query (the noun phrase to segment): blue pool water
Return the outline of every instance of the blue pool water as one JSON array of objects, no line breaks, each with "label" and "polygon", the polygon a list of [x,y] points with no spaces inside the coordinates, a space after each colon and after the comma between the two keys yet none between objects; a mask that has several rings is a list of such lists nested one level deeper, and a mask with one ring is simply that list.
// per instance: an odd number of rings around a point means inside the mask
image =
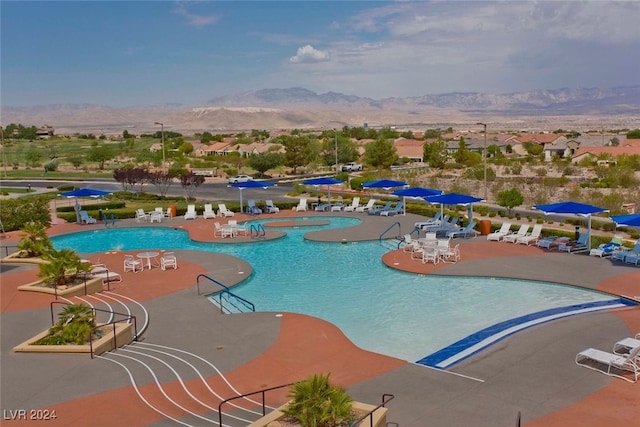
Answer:
[{"label": "blue pool water", "polygon": [[[186,249],[225,253],[242,258],[252,265],[254,273],[247,281],[233,288],[233,292],[255,304],[257,311],[284,311],[304,313],[327,320],[338,326],[355,344],[365,349],[412,361],[418,361],[453,344],[455,348],[479,331],[488,330],[502,324],[506,332],[515,318],[526,321],[536,313],[576,305],[580,307],[613,303],[610,295],[555,284],[514,280],[466,277],[424,276],[400,272],[386,267],[380,257],[390,248],[375,241],[343,244],[314,242],[303,239],[304,233],[329,227],[347,227],[360,223],[356,218],[331,217],[331,225],[282,228],[288,236],[276,240],[236,245],[192,242],[185,231],[168,228],[135,228],[98,230],[51,238],[55,246],[72,248],[81,253],[103,252],[108,250],[173,249]],[[445,350],[443,360],[451,355]]]}]

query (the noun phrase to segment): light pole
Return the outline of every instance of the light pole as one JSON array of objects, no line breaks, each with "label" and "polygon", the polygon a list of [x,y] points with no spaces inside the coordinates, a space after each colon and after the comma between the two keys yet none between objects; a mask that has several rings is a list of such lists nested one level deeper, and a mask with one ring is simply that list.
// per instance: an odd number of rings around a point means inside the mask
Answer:
[{"label": "light pole", "polygon": [[477,125],[482,125],[484,128],[484,137],[483,160],[483,188],[484,194],[483,198],[487,201],[487,169],[486,165],[487,151],[487,124],[478,121]]},{"label": "light pole", "polygon": [[164,127],[163,123],[159,122],[155,122],[156,125],[160,125],[161,127],[161,135],[162,155],[162,167],[163,173],[166,173],[165,164],[165,157],[164,138]]},{"label": "light pole", "polygon": [[338,152],[337,135],[337,131],[338,130],[334,129],[334,133],[335,149],[335,171],[337,174],[338,170]]}]

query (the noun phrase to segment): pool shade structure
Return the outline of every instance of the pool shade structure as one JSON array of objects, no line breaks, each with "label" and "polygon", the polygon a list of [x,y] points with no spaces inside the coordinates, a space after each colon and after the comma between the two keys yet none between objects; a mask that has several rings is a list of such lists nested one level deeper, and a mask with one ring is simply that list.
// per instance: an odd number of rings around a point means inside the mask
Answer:
[{"label": "pool shade structure", "polygon": [[60,195],[69,198],[75,198],[75,202],[74,209],[76,213],[76,220],[79,224],[81,222],[80,213],[81,207],[79,203],[78,198],[83,197],[92,197],[94,198],[106,196],[113,193],[110,191],[101,190],[89,188],[81,188],[81,189],[60,193]]},{"label": "pool shade structure", "polygon": [[320,186],[327,185],[328,201],[329,205],[331,205],[331,194],[330,185],[343,184],[343,181],[335,178],[329,177],[321,177],[317,178],[314,178],[303,181],[303,184],[308,185],[316,186]]},{"label": "pool shade structure", "polygon": [[368,188],[381,188],[387,190],[398,187],[405,187],[408,185],[406,182],[393,180],[382,179],[382,180],[371,181],[363,183],[363,188],[367,189]]},{"label": "pool shade structure", "polygon": [[640,227],[640,214],[630,214],[628,215],[613,216],[609,217],[616,223],[616,227],[623,226],[636,227]]},{"label": "pool shade structure", "polygon": [[240,208],[241,214],[243,211],[243,190],[249,188],[260,188],[265,189],[272,186],[275,186],[276,184],[265,181],[253,180],[249,180],[251,181],[241,182],[229,184],[229,187],[239,188],[240,198]]},{"label": "pool shade structure", "polygon": [[406,198],[421,199],[432,196],[440,195],[443,193],[442,190],[438,190],[434,189],[419,187],[411,187],[405,188],[399,190],[395,190],[392,194],[398,196],[403,196],[403,215],[407,214],[406,213]]},{"label": "pool shade structure", "polygon": [[468,213],[467,213],[469,221],[471,221],[473,217],[473,212],[472,207],[473,203],[479,202],[484,200],[484,199],[468,195],[456,193],[448,193],[439,195],[425,197],[425,200],[430,203],[436,203],[440,204],[441,210],[441,216],[445,215],[444,214],[444,205],[460,205],[468,207]]},{"label": "pool shade structure", "polygon": [[596,213],[608,212],[607,209],[588,204],[579,203],[577,202],[568,201],[557,203],[533,206],[533,208],[542,211],[545,215],[552,214],[573,214],[587,218],[588,240],[588,247],[591,248],[591,216]]}]

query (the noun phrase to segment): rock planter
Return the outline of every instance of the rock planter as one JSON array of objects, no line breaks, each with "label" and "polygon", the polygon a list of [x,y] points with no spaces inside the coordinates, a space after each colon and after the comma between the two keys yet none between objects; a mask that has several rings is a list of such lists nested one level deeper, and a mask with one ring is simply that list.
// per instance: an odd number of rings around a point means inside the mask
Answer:
[{"label": "rock planter", "polygon": [[46,285],[43,281],[39,281],[19,286],[18,290],[23,291],[36,292],[67,297],[86,295],[101,292],[103,289],[103,282],[102,278],[92,278],[86,280],[86,290],[84,280],[80,283],[74,285],[70,285],[66,287],[58,287],[57,290],[51,287]]}]

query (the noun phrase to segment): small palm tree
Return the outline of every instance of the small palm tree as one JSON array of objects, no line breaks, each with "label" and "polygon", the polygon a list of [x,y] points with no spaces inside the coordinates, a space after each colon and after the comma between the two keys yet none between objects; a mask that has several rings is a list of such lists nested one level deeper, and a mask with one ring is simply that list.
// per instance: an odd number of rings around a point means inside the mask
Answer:
[{"label": "small palm tree", "polygon": [[24,225],[22,232],[21,239],[18,244],[18,249],[24,253],[26,257],[40,257],[47,253],[48,251],[53,249],[53,245],[46,232],[45,226],[39,223],[31,222]]},{"label": "small palm tree", "polygon": [[71,343],[80,345],[85,344],[96,331],[96,319],[93,310],[86,304],[71,304],[66,306],[59,314],[59,319],[57,323],[49,329],[49,334],[41,339],[35,342],[35,344],[44,345],[62,345]]},{"label": "small palm tree", "polygon": [[344,388],[329,384],[329,375],[315,374],[307,379],[293,384],[289,391],[288,397],[292,399],[284,410],[285,415],[296,419],[303,427],[330,427],[348,425],[348,421],[353,417],[352,406],[353,401]]},{"label": "small palm tree", "polygon": [[90,264],[83,262],[74,250],[68,249],[64,249],[58,250],[52,249],[42,257],[49,262],[41,265],[39,275],[46,283],[57,287],[75,282],[79,275],[90,271]]}]

